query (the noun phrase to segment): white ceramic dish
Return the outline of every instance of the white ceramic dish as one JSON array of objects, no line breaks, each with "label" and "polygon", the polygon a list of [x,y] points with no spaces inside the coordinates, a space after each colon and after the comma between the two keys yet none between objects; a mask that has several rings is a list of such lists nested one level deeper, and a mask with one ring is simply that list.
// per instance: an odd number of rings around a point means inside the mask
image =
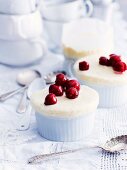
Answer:
[{"label": "white ceramic dish", "polygon": [[37,37],[41,35],[43,31],[42,22],[41,16],[39,11],[34,11],[36,12],[25,15],[16,15],[0,14],[0,39],[3,40],[9,40],[13,41],[18,40],[28,39]]},{"label": "white ceramic dish", "polygon": [[36,118],[37,122],[38,130],[40,134],[40,135],[49,140],[58,141],[68,141],[66,142],[73,141],[77,141],[82,139],[90,135],[93,129],[94,125],[94,121],[95,113],[88,113],[87,115],[75,117],[73,118],[61,118],[45,116],[41,114],[36,112]]},{"label": "white ceramic dish", "polygon": [[94,90],[86,86],[81,86],[80,90],[79,95],[76,99],[69,99],[65,97],[65,93],[62,97],[57,97],[57,103],[54,105],[45,105],[44,102],[45,98],[48,93],[48,88],[46,88],[42,90],[37,92],[31,96],[31,103],[36,113],[36,117],[38,130],[41,136],[47,139],[57,141],[76,141],[86,137],[91,134],[92,131],[94,126],[94,120],[95,114],[99,101],[99,97],[98,93]]},{"label": "white ceramic dish", "polygon": [[37,2],[37,0],[0,0],[0,13],[9,14],[13,14],[11,15],[15,14],[19,15],[32,13],[33,12],[36,10]]},{"label": "white ceramic dish", "polygon": [[37,61],[43,58],[47,51],[47,48],[44,41],[43,42],[42,38],[38,37],[39,38],[29,40],[15,41],[8,41],[0,40],[0,63],[7,64],[5,65],[18,66],[23,66],[32,64]]},{"label": "white ceramic dish", "polygon": [[62,41],[61,43],[63,28],[65,23],[61,22],[57,22],[43,19],[44,33],[45,39],[47,43],[48,47],[51,51],[61,53],[62,51]]},{"label": "white ceramic dish", "polygon": [[99,102],[99,107],[108,108],[119,107],[127,103],[127,85],[125,85],[117,86],[117,85],[112,87],[111,85],[111,87],[109,86],[96,85],[86,82],[88,81],[84,81],[82,84],[86,85],[96,90],[99,94],[100,101]]},{"label": "white ceramic dish", "polygon": [[90,0],[94,3],[93,4],[98,5],[102,4],[101,5],[103,4],[104,5],[109,5],[114,1],[112,0]]},{"label": "white ceramic dish", "polygon": [[70,1],[58,3],[47,3],[45,2],[42,7],[42,14],[43,18],[48,19],[46,20],[59,21],[66,22],[72,20],[85,16],[83,17],[87,17],[91,15],[93,11],[93,6],[91,2],[90,1],[76,0],[72,0]]},{"label": "white ceramic dish", "polygon": [[[99,102],[99,107],[103,107],[107,108],[118,107],[123,105],[127,103],[127,76],[127,71],[126,71],[121,74],[115,73],[112,67],[110,67],[99,65],[99,56],[96,56],[92,55],[94,56],[89,56],[81,59],[77,61],[76,62],[73,67],[73,69],[71,69],[74,75],[79,79],[81,83],[90,87],[97,91],[99,94],[100,101]],[[79,62],[81,61],[87,61],[89,64],[89,69],[85,71],[80,71],[79,68]],[[122,61],[126,62],[127,61],[125,57]]]}]

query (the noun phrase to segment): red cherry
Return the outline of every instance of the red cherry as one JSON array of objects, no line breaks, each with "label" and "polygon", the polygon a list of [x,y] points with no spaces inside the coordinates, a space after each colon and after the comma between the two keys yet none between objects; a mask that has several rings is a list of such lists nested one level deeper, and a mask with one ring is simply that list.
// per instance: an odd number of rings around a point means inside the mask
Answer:
[{"label": "red cherry", "polygon": [[109,57],[110,55],[110,59],[109,60],[111,64],[111,66],[113,66],[117,63],[121,61],[121,57],[115,54],[110,54]]},{"label": "red cherry", "polygon": [[78,97],[79,93],[77,89],[73,87],[72,87],[67,90],[66,91],[66,97],[69,99],[74,99]]},{"label": "red cherry", "polygon": [[79,62],[79,70],[83,71],[88,70],[89,70],[89,64],[85,61],[81,61],[83,62]]},{"label": "red cherry", "polygon": [[105,57],[104,58],[103,56],[99,58],[99,64],[102,65],[106,66],[110,66],[110,64],[109,60]]},{"label": "red cherry", "polygon": [[67,77],[63,74],[61,73],[57,75],[56,78],[55,84],[62,86],[64,86],[65,82],[66,84]]},{"label": "red cherry", "polygon": [[124,71],[126,71],[127,69],[127,67],[126,63],[123,62],[124,66]]},{"label": "red cherry", "polygon": [[120,55],[115,54],[111,54],[108,56],[113,57],[117,56],[120,57]]},{"label": "red cherry", "polygon": [[116,65],[115,63],[113,67],[114,71],[121,72],[121,73],[125,71],[126,67],[126,64],[123,62],[117,62]]},{"label": "red cherry", "polygon": [[63,88],[60,86],[53,84],[51,85],[50,85],[49,89],[49,93],[52,93],[56,95],[57,96],[62,96],[63,94]]},{"label": "red cherry", "polygon": [[68,89],[72,87],[76,88],[79,92],[80,88],[80,85],[78,81],[76,80],[70,80],[66,82],[66,89]]},{"label": "red cherry", "polygon": [[47,105],[53,105],[57,103],[57,99],[55,95],[56,94],[51,93],[46,96],[44,104]]}]

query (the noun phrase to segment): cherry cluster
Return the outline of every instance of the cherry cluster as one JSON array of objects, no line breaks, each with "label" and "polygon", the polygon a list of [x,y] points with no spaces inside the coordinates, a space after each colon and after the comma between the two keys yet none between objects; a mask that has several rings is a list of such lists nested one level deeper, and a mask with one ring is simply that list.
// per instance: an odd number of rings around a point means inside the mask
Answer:
[{"label": "cherry cluster", "polygon": [[49,88],[49,94],[46,96],[44,104],[47,105],[52,105],[57,103],[57,97],[55,96],[63,96],[64,92],[65,92],[66,97],[69,99],[73,99],[77,98],[79,94],[80,86],[79,82],[76,80],[71,80],[67,79],[67,77],[63,74],[61,73],[56,76],[55,84],[50,85]]},{"label": "cherry cluster", "polygon": [[109,59],[105,57],[103,57],[103,56],[99,58],[99,64],[102,65],[106,66],[110,66],[114,69],[113,70],[119,73],[122,73],[127,70],[127,66],[126,63],[125,63],[121,60],[121,56],[114,54],[110,54],[109,57]]},{"label": "cherry cluster", "polygon": [[[127,66],[126,63],[121,60],[121,56],[115,54],[111,54],[110,53],[109,58],[105,57],[106,56],[101,56],[99,59],[99,64],[105,66],[109,66],[107,67],[111,66],[116,73],[122,73],[127,70]],[[89,70],[89,63],[85,61],[81,61],[80,63],[79,61],[79,70],[81,71],[85,71]]]}]

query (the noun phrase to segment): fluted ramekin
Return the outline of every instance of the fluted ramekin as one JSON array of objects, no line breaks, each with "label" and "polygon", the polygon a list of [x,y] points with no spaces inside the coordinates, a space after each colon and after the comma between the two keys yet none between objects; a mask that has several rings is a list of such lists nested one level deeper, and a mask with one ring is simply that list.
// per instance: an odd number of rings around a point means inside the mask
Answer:
[{"label": "fluted ramekin", "polygon": [[68,141],[66,142],[76,141],[80,140],[90,135],[92,131],[94,126],[94,122],[95,112],[91,113],[82,114],[81,116],[69,117],[62,117],[48,116],[44,114],[36,112],[36,116],[38,131],[41,136],[49,140],[56,141]]},{"label": "fluted ramekin", "polygon": [[127,103],[127,85],[113,85],[115,86],[105,85],[93,84],[86,81],[82,81],[83,83],[81,84],[84,84],[92,88],[98,92],[99,94],[99,107],[111,108],[114,107],[119,107]]}]

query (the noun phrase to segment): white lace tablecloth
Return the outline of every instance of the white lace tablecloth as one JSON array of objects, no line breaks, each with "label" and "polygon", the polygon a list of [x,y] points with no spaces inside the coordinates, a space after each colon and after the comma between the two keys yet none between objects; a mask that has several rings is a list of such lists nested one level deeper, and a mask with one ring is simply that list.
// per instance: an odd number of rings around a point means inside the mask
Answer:
[{"label": "white lace tablecloth", "polygon": [[[44,153],[48,153],[66,150],[67,149],[77,148],[85,144],[85,138],[83,141],[75,143],[62,143],[51,142],[46,140],[39,136],[37,130],[35,118],[34,113],[31,117],[31,122],[30,129],[26,131],[16,131],[16,120],[17,115],[15,110],[20,98],[21,94],[19,94],[3,103],[0,103],[0,170],[58,170],[90,170],[94,169],[101,170],[127,170],[127,151],[118,152],[113,154],[108,153],[101,150],[102,149],[94,148],[86,149],[80,152],[58,157],[53,160],[44,162],[39,165],[28,165],[27,162],[28,158],[35,155]],[[93,134],[89,139],[90,141],[103,142],[107,139],[119,135],[127,134],[127,105],[120,108],[108,109],[98,109],[96,112],[96,117],[95,126]],[[125,56],[127,55],[127,33],[126,29],[127,27],[127,23],[122,19],[122,15],[116,7],[111,19],[109,16],[106,18],[109,23],[110,20],[114,28],[115,32],[116,52],[121,54]],[[12,90],[18,86],[15,82],[16,75],[22,69],[13,68],[9,68],[0,64],[0,94]],[[42,61],[42,63],[32,67],[39,70],[44,75],[53,70],[61,70],[63,61],[63,56],[59,55],[54,55],[49,53],[47,57]],[[50,67],[48,66],[50,61]]]}]

